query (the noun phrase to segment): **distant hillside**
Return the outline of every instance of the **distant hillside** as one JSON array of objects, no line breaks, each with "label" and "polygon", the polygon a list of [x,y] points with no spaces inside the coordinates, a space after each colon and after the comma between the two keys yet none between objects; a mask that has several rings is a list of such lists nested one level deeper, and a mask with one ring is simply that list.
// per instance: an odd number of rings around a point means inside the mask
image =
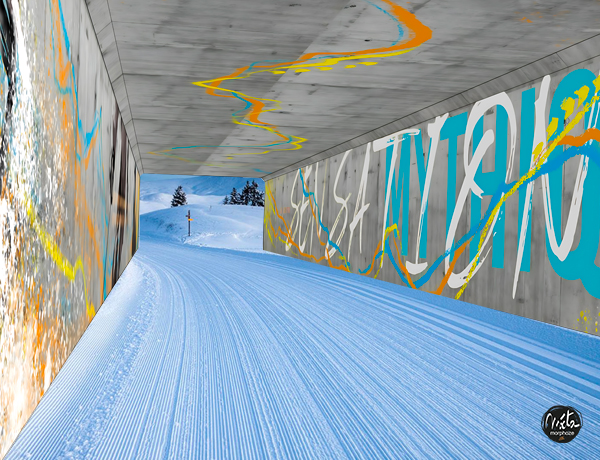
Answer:
[{"label": "distant hillside", "polygon": [[154,201],[153,195],[160,194],[166,194],[171,196],[177,187],[181,185],[185,193],[189,195],[215,195],[223,197],[231,192],[234,186],[240,191],[247,182],[254,180],[259,184],[259,188],[264,192],[264,180],[255,178],[227,177],[203,176],[172,176],[166,175],[144,174],[141,178],[140,196],[141,200],[148,201]]}]

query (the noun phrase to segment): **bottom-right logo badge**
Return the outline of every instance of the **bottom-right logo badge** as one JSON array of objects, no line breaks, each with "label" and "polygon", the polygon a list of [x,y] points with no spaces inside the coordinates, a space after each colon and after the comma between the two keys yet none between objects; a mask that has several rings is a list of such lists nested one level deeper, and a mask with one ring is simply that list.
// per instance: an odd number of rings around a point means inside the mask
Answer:
[{"label": "bottom-right logo badge", "polygon": [[578,434],[582,425],[582,416],[577,410],[569,406],[554,406],[545,413],[542,419],[542,429],[549,439],[558,443],[567,443],[573,440]]}]

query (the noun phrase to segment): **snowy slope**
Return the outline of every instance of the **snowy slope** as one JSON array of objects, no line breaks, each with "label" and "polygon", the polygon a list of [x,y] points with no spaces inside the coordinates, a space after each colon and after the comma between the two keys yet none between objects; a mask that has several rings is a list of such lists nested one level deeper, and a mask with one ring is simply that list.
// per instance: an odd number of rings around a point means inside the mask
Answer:
[{"label": "snowy slope", "polygon": [[[199,203],[160,210],[148,213],[140,216],[140,227],[145,236],[157,239],[181,242],[198,246],[206,246],[231,249],[262,251],[263,244],[262,233],[263,216],[264,208],[247,206],[223,205],[218,200],[214,203],[216,197],[203,197],[195,196],[194,201]],[[193,221],[191,223],[191,236],[188,237],[188,223],[186,215],[190,210]]]},{"label": "snowy slope", "polygon": [[[42,400],[6,458],[149,459],[329,458],[517,459],[600,458],[600,339],[584,334],[288,258],[192,246],[174,242],[182,228],[173,228],[173,240],[160,240],[164,223],[158,210],[146,224],[152,236],[144,235],[137,253]],[[570,444],[553,443],[540,428],[542,414],[555,404],[573,405],[583,414],[583,429]]]}]

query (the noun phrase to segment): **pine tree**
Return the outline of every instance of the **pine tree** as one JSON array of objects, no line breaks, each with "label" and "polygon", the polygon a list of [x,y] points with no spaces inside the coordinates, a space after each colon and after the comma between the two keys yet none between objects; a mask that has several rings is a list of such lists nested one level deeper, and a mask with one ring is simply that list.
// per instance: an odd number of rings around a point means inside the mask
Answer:
[{"label": "pine tree", "polygon": [[223,200],[222,204],[226,205],[230,204],[229,197],[230,196],[225,196],[224,200]]},{"label": "pine tree", "polygon": [[253,180],[251,187],[251,205],[253,206],[257,206],[264,207],[264,192],[260,191],[258,187],[259,187],[257,183]]},{"label": "pine tree", "polygon": [[249,193],[248,191],[249,197],[249,203],[247,203],[251,206],[257,206],[257,188],[258,186],[254,180],[253,179],[252,184],[249,185]]},{"label": "pine tree", "polygon": [[185,192],[183,190],[182,186],[178,186],[173,195],[172,201],[171,203],[171,207],[174,207],[183,205],[187,204],[187,200]]},{"label": "pine tree", "polygon": [[251,187],[248,180],[242,191],[241,196],[241,203],[239,204],[245,205],[249,205],[251,202],[251,192],[252,194]]},{"label": "pine tree", "polygon": [[229,204],[237,205],[241,204],[241,197],[239,193],[237,191],[235,187],[234,187],[231,193],[230,197]]}]

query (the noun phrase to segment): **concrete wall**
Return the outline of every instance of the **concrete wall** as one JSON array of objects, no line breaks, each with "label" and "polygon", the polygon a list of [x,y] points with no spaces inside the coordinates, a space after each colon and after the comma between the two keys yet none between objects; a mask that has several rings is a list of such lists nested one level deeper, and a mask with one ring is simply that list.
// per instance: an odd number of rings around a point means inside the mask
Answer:
[{"label": "concrete wall", "polygon": [[598,97],[600,58],[596,58],[484,99],[402,131],[272,179],[266,182],[264,249],[449,297],[597,335],[600,318],[600,142]]},{"label": "concrete wall", "polygon": [[135,252],[138,244],[138,213],[139,175],[85,2],[81,0],[36,0],[25,2],[5,1],[10,12],[3,12],[3,36],[5,43],[1,69],[2,146],[0,158],[0,457],[4,454],[35,407]]}]

